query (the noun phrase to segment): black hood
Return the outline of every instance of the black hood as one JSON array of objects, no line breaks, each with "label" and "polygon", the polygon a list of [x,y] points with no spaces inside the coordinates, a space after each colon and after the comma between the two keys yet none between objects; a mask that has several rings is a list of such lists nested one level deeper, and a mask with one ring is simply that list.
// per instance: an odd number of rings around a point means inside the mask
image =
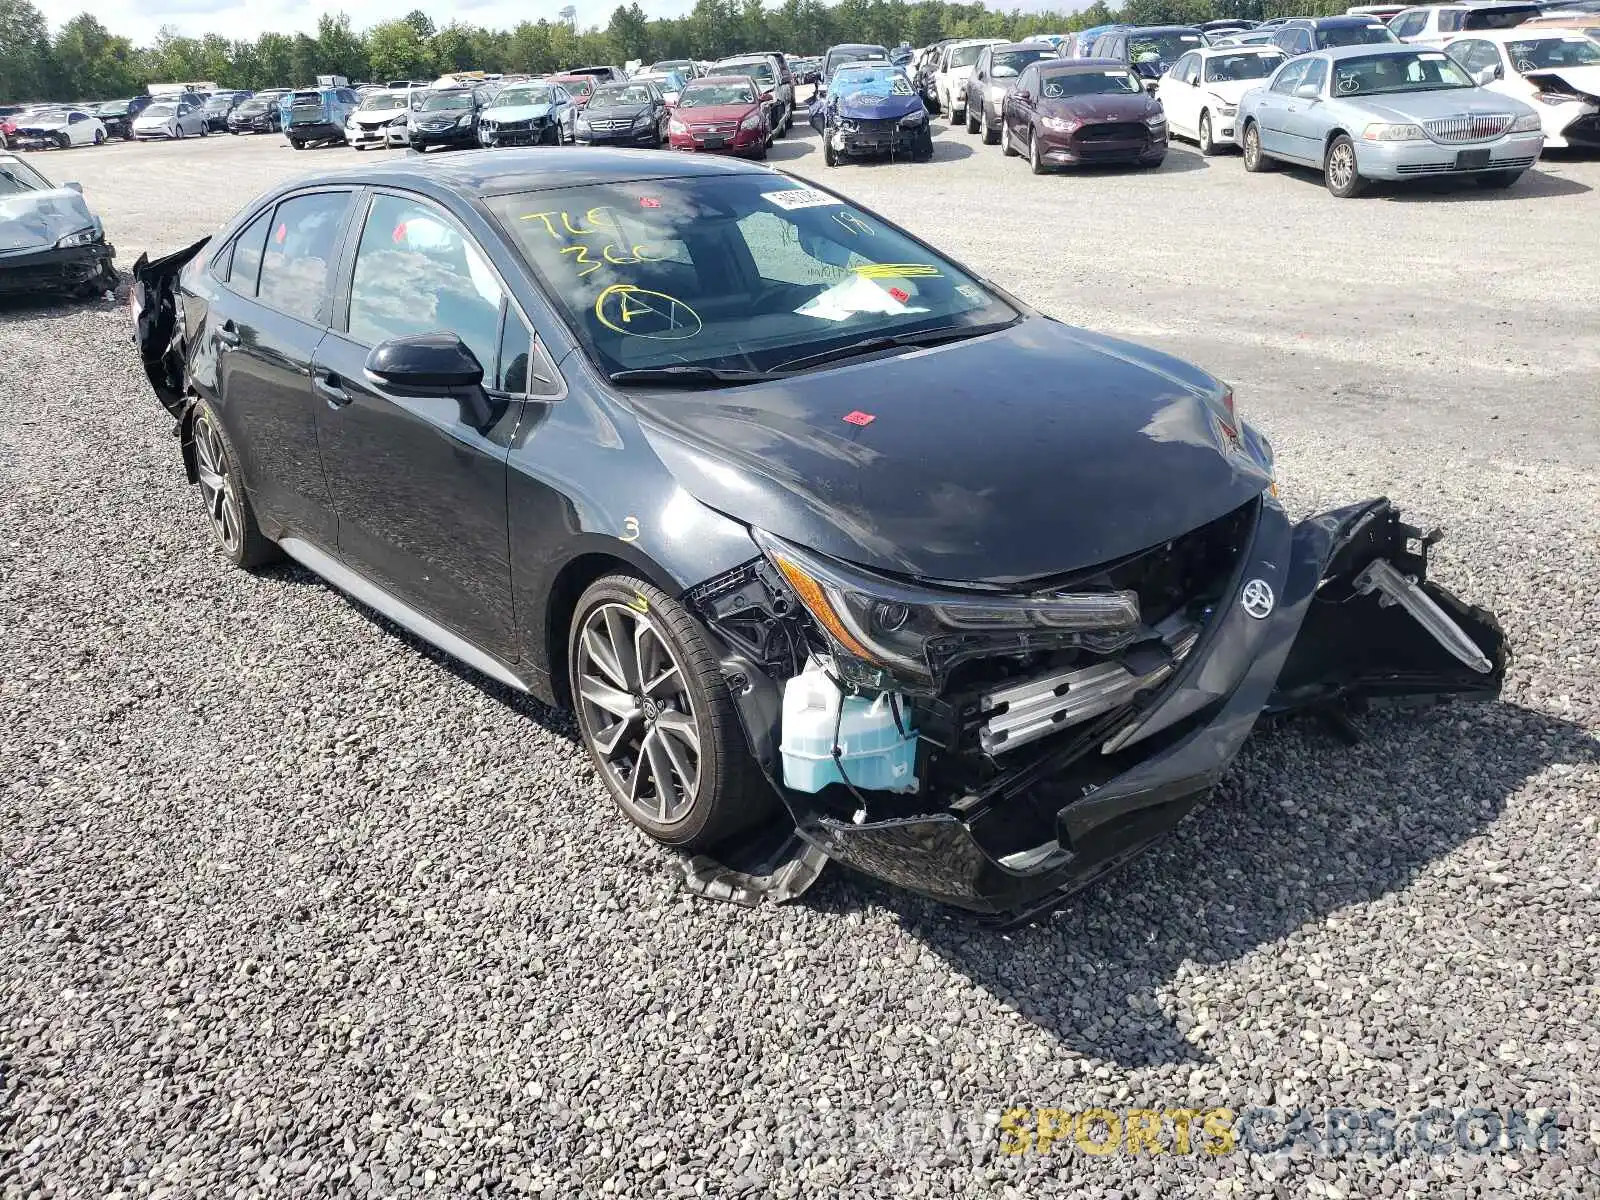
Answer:
[{"label": "black hood", "polygon": [[684,489],[712,508],[817,551],[867,567],[934,580],[1012,583],[1074,571],[1145,549],[1223,515],[1265,489],[1270,475],[1258,462],[1230,449],[1207,397],[1221,393],[1216,380],[1184,362],[1151,350],[1030,315],[1005,331],[953,344],[719,393],[683,391],[628,394],[658,454]]},{"label": "black hood", "polygon": [[586,108],[584,114],[587,120],[596,118],[608,120],[635,119],[650,112],[652,106],[648,103],[599,103],[592,100]]}]

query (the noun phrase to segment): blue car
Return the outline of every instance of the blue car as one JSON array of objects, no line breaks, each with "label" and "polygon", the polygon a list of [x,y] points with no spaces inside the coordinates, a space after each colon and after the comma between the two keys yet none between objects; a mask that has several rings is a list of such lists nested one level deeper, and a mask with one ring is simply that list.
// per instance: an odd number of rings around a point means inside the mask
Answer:
[{"label": "blue car", "polygon": [[823,138],[825,162],[830,168],[851,157],[908,157],[920,162],[932,159],[932,137],[926,108],[903,68],[884,63],[862,64],[837,68],[826,95],[814,99],[808,109],[809,122]]}]

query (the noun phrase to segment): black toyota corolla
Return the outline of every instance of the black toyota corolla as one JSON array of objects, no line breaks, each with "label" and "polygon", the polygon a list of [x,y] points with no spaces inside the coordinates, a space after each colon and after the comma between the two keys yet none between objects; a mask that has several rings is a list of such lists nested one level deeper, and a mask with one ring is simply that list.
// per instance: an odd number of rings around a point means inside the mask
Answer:
[{"label": "black toyota corolla", "polygon": [[695,853],[685,876],[697,890],[745,901],[798,894],[830,858],[938,900],[1011,919],[1045,909],[1169,831],[1217,780],[1260,715],[1296,707],[1339,713],[1375,697],[1498,693],[1507,655],[1496,621],[1425,579],[1429,542],[1381,498],[1293,524],[1277,501],[1269,446],[1237,413],[1229,387],[1174,357],[1059,323],[857,204],[756,165],[706,156],[545,149],[404,160],[299,180],[259,198],[215,237],[137,269],[132,304],[142,357],[223,553],[246,569],[287,556],[490,678],[576,711],[584,743],[621,810],[651,837]]}]

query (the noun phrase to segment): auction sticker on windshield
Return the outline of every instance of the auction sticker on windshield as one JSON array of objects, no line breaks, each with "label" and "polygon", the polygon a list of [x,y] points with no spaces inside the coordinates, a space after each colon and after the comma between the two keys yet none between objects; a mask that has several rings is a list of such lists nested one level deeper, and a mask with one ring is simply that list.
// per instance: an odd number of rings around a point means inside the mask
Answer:
[{"label": "auction sticker on windshield", "polygon": [[786,210],[793,210],[819,206],[840,205],[844,202],[827,193],[812,188],[799,188],[779,192],[763,193],[762,198]]}]

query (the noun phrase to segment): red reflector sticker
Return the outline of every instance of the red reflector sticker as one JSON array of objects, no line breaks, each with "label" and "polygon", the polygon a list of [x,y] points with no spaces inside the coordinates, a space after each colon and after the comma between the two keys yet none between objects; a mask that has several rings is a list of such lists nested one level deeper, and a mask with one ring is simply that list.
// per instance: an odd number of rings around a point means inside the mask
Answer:
[{"label": "red reflector sticker", "polygon": [[658,209],[661,207],[661,200],[651,197],[640,197],[640,204],[641,208]]},{"label": "red reflector sticker", "polygon": [[903,303],[910,299],[909,292],[897,287],[888,289],[888,294],[897,301]]},{"label": "red reflector sticker", "polygon": [[274,235],[274,240],[277,244],[281,244],[285,242],[287,234],[287,230],[286,223],[280,223]]},{"label": "red reflector sticker", "polygon": [[406,239],[407,227],[405,221],[401,221],[394,226],[392,233],[392,241],[397,244],[403,243]]},{"label": "red reflector sticker", "polygon": [[856,410],[844,415],[843,420],[857,426],[867,426],[875,420],[875,415]]}]

